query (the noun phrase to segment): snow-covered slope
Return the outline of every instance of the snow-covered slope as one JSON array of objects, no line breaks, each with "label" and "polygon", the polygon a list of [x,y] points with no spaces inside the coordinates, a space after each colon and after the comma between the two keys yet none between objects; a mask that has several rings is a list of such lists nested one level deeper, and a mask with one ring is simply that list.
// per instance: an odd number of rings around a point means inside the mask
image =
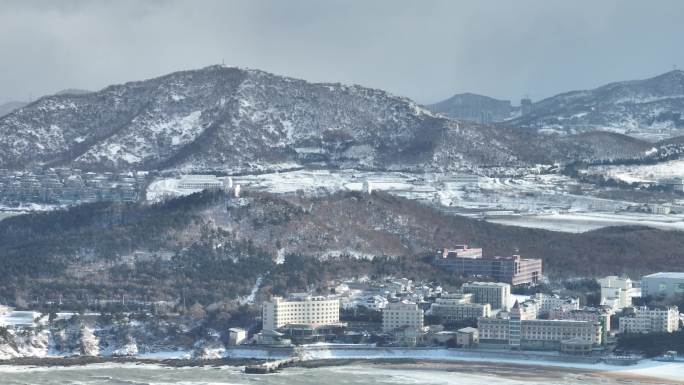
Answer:
[{"label": "snow-covered slope", "polygon": [[380,170],[470,169],[482,166],[513,166],[603,158],[630,157],[641,154],[643,145],[620,147],[614,138],[597,136],[592,138],[592,145],[587,147],[586,138],[565,138],[525,133],[503,127],[481,126],[434,115],[406,98],[394,96],[381,90],[332,83],[312,83],[255,70],[212,66],[197,70],[178,72],[154,79],[111,86],[97,92],[64,94],[45,97],[0,119],[0,168],[24,169],[35,166],[69,166],[92,170],[153,169],[173,169],[239,172],[281,169],[308,165]]},{"label": "snow-covered slope", "polygon": [[282,163],[330,162],[370,167],[390,166],[399,159],[402,164],[420,164],[431,161],[434,144],[449,124],[404,98],[395,97],[379,90],[336,84],[315,84],[253,70],[212,66],[200,70],[175,73],[155,79],[112,86],[95,93],[57,95],[45,97],[20,110],[0,119],[0,136],[4,137],[0,150],[0,167],[24,167],[29,164],[68,164],[86,168],[163,168],[170,167],[251,169]]},{"label": "snow-covered slope", "polygon": [[681,116],[684,111],[684,71],[674,70],[658,76],[643,80],[628,81],[612,83],[592,90],[574,91],[561,94],[533,103],[531,112],[507,123],[518,126],[565,133],[598,130],[605,130],[629,134],[638,137],[657,139],[679,135],[684,132],[684,121]]}]

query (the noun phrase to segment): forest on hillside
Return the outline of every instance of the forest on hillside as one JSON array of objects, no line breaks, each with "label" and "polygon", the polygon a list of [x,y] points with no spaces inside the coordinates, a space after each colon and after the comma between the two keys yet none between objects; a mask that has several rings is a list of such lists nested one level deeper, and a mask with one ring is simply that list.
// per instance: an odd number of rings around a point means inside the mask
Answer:
[{"label": "forest on hillside", "polygon": [[[681,233],[638,227],[609,228],[580,234],[572,234],[505,226],[441,213],[420,203],[382,193],[339,193],[317,197],[285,196],[248,192],[238,203],[220,193],[204,192],[155,204],[94,203],[59,211],[18,216],[0,221],[0,304],[92,303],[127,299],[129,303],[186,300],[207,304],[222,299],[248,295],[261,277],[261,295],[323,287],[327,281],[365,276],[381,277],[390,275],[455,284],[460,280],[431,265],[437,249],[461,243],[482,247],[487,255],[506,255],[516,252],[526,257],[543,258],[545,273],[553,279],[628,273],[634,277],[655,271],[684,269],[684,238]],[[357,254],[344,252],[343,246],[353,247]],[[279,254],[284,263],[276,263]]]}]

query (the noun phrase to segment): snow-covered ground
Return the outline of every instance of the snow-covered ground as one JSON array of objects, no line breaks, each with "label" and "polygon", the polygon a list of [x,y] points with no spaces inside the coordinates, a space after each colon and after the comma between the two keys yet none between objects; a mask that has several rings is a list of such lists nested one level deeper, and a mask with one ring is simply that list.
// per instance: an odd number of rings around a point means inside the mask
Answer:
[{"label": "snow-covered ground", "polygon": [[616,179],[621,180],[627,183],[642,182],[656,182],[659,180],[677,177],[684,178],[684,159],[678,159],[651,165],[638,165],[602,166],[594,166],[589,168],[589,172],[594,173],[601,173]]},{"label": "snow-covered ground", "polygon": [[[637,214],[621,210],[636,203],[605,199],[577,193],[578,183],[573,179],[557,174],[533,175],[517,178],[493,178],[437,173],[370,172],[352,170],[297,170],[284,172],[238,176],[233,178],[233,182],[248,190],[268,191],[274,193],[295,193],[314,194],[341,191],[362,191],[366,182],[373,191],[383,191],[430,204],[445,212],[483,218],[490,222],[568,232],[582,232],[608,226],[629,225],[640,225],[673,230],[684,230],[684,215],[672,215]],[[164,198],[191,194],[198,191],[180,189],[176,177],[155,180],[148,188],[147,197],[148,201],[157,201]]]},{"label": "snow-covered ground", "polygon": [[559,213],[492,217],[487,219],[490,222],[515,226],[546,229],[556,231],[579,233],[609,226],[641,225],[666,230],[675,230],[684,231],[684,215],[680,214],[674,215],[662,215],[634,213],[588,212],[575,212],[573,213]]},{"label": "snow-covered ground", "polygon": [[[506,352],[467,350],[436,348],[351,348],[322,344],[304,345],[301,349],[303,358],[311,360],[342,359],[407,359],[464,362],[483,362],[554,367],[580,369],[612,373],[624,375],[642,375],[672,381],[680,381],[684,376],[684,362],[663,362],[651,360],[642,360],[638,364],[630,366],[615,366],[602,363],[586,363],[565,361],[557,352],[521,352],[517,354]],[[256,348],[252,350],[239,349],[239,358],[252,358],[249,352],[253,352],[253,358],[263,358],[268,355],[265,350]],[[236,350],[229,350],[229,355]]]}]

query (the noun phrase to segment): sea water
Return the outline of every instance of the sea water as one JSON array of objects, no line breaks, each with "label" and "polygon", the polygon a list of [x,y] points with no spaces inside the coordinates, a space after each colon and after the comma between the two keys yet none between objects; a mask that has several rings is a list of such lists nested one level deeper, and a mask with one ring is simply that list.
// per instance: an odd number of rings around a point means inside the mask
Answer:
[{"label": "sea water", "polygon": [[606,385],[651,383],[633,379],[615,379],[608,377],[597,377],[589,373],[549,371],[545,370],[514,368],[469,368],[465,366],[458,369],[441,370],[385,366],[359,365],[313,368],[288,368],[278,373],[265,375],[248,375],[243,373],[241,367],[228,366],[212,367],[186,367],[180,368],[146,364],[123,364],[113,363],[66,367],[0,366],[0,384],[5,385],[151,385],[167,385],[171,384],[186,385],[248,384],[279,385],[328,385],[383,384],[488,385],[492,384],[503,385],[585,385],[602,384]]}]

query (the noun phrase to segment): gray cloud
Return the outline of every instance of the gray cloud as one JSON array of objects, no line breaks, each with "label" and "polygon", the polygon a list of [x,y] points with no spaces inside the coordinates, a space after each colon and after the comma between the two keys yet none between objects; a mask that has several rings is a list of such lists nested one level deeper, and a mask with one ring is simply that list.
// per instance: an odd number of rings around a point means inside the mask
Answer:
[{"label": "gray cloud", "polygon": [[654,2],[621,0],[585,1],[522,0],[516,1],[385,1],[259,0],[231,1],[207,0],[189,1],[77,0],[44,1],[0,0],[0,102],[38,96],[67,88],[99,89],[110,84],[147,78],[182,69],[197,68],[216,63],[256,68],[315,81],[337,81],[381,88],[425,102],[433,102],[457,92],[469,91],[515,100],[525,93],[536,99],[572,89],[589,88],[611,81],[648,77],[668,70],[677,63],[684,68],[684,49],[680,46],[684,30],[684,2],[676,0]]}]

